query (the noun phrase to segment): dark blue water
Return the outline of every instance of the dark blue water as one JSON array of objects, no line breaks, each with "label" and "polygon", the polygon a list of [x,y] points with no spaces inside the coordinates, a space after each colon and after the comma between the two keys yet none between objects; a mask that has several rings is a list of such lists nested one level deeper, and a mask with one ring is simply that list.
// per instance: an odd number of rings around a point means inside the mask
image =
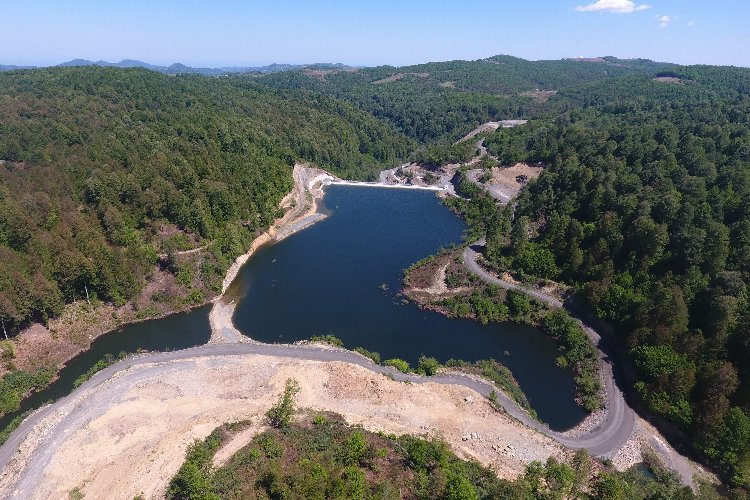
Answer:
[{"label": "dark blue water", "polygon": [[277,244],[261,247],[243,268],[227,294],[239,301],[234,318],[236,326],[249,337],[265,342],[290,342],[329,333],[339,338],[350,348],[361,346],[380,353],[383,359],[399,357],[414,365],[421,354],[433,356],[442,361],[457,358],[469,361],[494,358],[510,368],[540,418],[554,429],[566,429],[578,423],[585,414],[575,401],[572,376],[554,363],[558,353],[554,343],[538,329],[512,323],[482,325],[475,321],[449,319],[437,313],[423,311],[413,304],[404,304],[398,295],[404,268],[449,244],[459,242],[466,225],[438,200],[434,193],[427,191],[331,186],[326,188],[325,207],[330,214],[327,219]]},{"label": "dark blue water", "polygon": [[204,306],[187,312],[172,315],[164,318],[129,324],[99,337],[93,341],[91,347],[68,362],[60,372],[57,380],[41,391],[32,394],[21,402],[21,409],[0,418],[0,429],[4,428],[14,417],[26,411],[35,409],[47,402],[68,395],[74,388],[74,382],[108,354],[116,356],[121,352],[132,353],[139,350],[152,351],[168,351],[188,348],[206,343],[210,337],[210,325],[208,320],[209,306]]}]

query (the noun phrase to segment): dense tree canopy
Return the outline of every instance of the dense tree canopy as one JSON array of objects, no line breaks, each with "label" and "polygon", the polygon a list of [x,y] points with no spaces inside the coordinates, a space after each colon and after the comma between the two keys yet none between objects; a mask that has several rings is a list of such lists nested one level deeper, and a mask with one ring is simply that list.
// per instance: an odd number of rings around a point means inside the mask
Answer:
[{"label": "dense tree canopy", "polygon": [[528,126],[499,131],[487,140],[488,149],[504,162],[525,161],[544,162],[548,168],[519,196],[512,226],[532,239],[520,249],[513,246],[513,228],[507,238],[488,238],[499,248],[491,249],[497,264],[540,277],[564,280],[575,286],[599,317],[612,323],[639,374],[635,389],[650,410],[663,417],[692,437],[693,446],[720,467],[738,485],[750,486],[750,354],[750,100],[750,71],[731,68],[684,68],[682,84],[666,84],[641,76],[589,85],[564,93],[569,110],[552,119],[530,122]]},{"label": "dense tree canopy", "polygon": [[199,241],[211,244],[212,258],[203,264],[203,279],[217,286],[228,262],[242,251],[257,230],[266,228],[277,215],[278,200],[291,188],[291,165],[298,160],[310,161],[350,178],[373,178],[383,165],[395,163],[412,149],[409,141],[368,115],[340,101],[320,96],[315,98],[261,87],[252,82],[191,76],[171,77],[144,70],[121,70],[88,67],[10,72],[0,74],[0,227],[0,315],[10,331],[32,319],[46,319],[59,313],[65,303],[90,294],[119,305],[139,292],[159,253],[172,250],[157,234],[160,222],[170,223]]},{"label": "dense tree canopy", "polygon": [[303,89],[321,95],[330,95],[349,102],[394,126],[403,133],[421,142],[428,142],[440,139],[455,141],[481,123],[492,120],[541,116],[559,106],[559,101],[539,102],[525,93],[538,89],[556,91],[591,82],[644,72],[654,72],[671,66],[648,61],[611,59],[601,62],[547,61],[532,62],[509,56],[497,56],[483,60],[430,63],[398,68],[387,66],[344,71],[314,71],[304,70],[271,74],[258,79],[263,83],[276,88]]},{"label": "dense tree canopy", "polygon": [[[451,145],[485,120],[529,118],[527,125],[490,133],[485,146],[501,163],[542,162],[546,168],[511,207],[501,208],[469,182],[458,185],[458,192],[473,201],[464,208],[473,236],[488,238],[487,259],[497,269],[508,269],[527,279],[552,279],[569,283],[598,316],[614,325],[623,351],[637,374],[633,390],[647,407],[736,485],[750,487],[750,69],[700,66],[684,67],[642,60],[554,61],[529,62],[501,55],[484,60],[350,70],[317,68],[256,77],[167,76],[139,69],[65,68],[0,73],[0,317],[11,335],[27,322],[57,316],[65,303],[91,295],[120,305],[140,292],[158,261],[185,282],[196,278],[215,290],[228,263],[277,215],[279,199],[291,188],[291,166],[298,160],[310,161],[345,177],[366,179],[410,156],[435,165],[467,158],[474,147]],[[175,250],[206,245],[208,258],[189,273],[171,258]],[[602,491],[620,486],[602,478]]]}]

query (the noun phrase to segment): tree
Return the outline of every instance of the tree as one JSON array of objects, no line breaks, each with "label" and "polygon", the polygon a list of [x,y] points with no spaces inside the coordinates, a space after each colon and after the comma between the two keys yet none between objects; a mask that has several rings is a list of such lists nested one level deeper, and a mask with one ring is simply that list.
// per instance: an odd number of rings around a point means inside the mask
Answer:
[{"label": "tree", "polygon": [[436,358],[432,357],[428,357],[421,355],[418,361],[418,371],[422,372],[425,376],[432,376],[436,374],[440,364]]},{"label": "tree", "polygon": [[624,500],[629,498],[627,486],[620,478],[613,474],[605,473],[599,476],[594,484],[595,498],[603,500]]},{"label": "tree", "polygon": [[276,405],[273,405],[266,413],[267,421],[272,427],[281,429],[289,427],[295,410],[295,401],[296,395],[300,390],[299,385],[296,380],[289,378],[286,382],[284,391]]},{"label": "tree", "polygon": [[558,270],[554,256],[550,250],[535,243],[526,243],[518,253],[514,261],[514,266],[523,275],[547,279],[551,279],[558,274]]},{"label": "tree", "polygon": [[524,249],[529,240],[529,221],[528,217],[518,217],[512,223],[510,235],[510,247],[516,255]]}]

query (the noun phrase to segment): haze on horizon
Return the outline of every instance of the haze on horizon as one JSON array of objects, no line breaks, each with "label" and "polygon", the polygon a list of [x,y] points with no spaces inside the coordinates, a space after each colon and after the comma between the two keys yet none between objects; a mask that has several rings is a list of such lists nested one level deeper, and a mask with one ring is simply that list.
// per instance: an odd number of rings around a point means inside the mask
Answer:
[{"label": "haze on horizon", "polygon": [[68,2],[11,0],[2,4],[4,40],[0,45],[0,64],[33,65],[53,65],[76,58],[112,61],[135,59],[164,66],[178,61],[192,67],[253,66],[281,63],[339,62],[356,66],[399,65],[456,59],[476,59],[502,53],[533,60],[612,55],[623,58],[639,57],[675,63],[750,66],[750,30],[745,26],[750,17],[750,3],[745,0],[726,0],[716,4],[699,0],[556,0],[549,2],[538,0],[481,0],[469,4],[448,0],[416,0],[407,4],[393,0],[353,2],[338,0],[281,0],[272,4],[258,1],[222,0],[209,4],[193,0],[173,0],[124,2],[77,0]]}]

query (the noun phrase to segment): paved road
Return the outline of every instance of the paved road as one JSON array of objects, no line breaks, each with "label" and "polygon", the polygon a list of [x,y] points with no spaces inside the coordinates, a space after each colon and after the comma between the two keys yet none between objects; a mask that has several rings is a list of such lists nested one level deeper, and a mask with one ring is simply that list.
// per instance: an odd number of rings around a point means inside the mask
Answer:
[{"label": "paved road", "polygon": [[[586,434],[572,440],[566,439],[558,439],[561,443],[573,448],[585,448],[596,455],[607,455],[613,453],[625,443],[634,431],[636,419],[636,413],[626,404],[621,391],[615,382],[611,358],[606,353],[599,334],[583,322],[576,318],[594,345],[597,346],[600,359],[606,411],[606,415],[603,422]],[[563,307],[563,303],[558,299],[543,292],[505,281],[488,272],[478,264],[477,259],[478,255],[476,247],[485,243],[480,242],[474,245],[466,247],[463,254],[464,263],[468,269],[480,277],[484,281],[495,284],[507,289],[520,291],[542,302],[558,308]]]}]

